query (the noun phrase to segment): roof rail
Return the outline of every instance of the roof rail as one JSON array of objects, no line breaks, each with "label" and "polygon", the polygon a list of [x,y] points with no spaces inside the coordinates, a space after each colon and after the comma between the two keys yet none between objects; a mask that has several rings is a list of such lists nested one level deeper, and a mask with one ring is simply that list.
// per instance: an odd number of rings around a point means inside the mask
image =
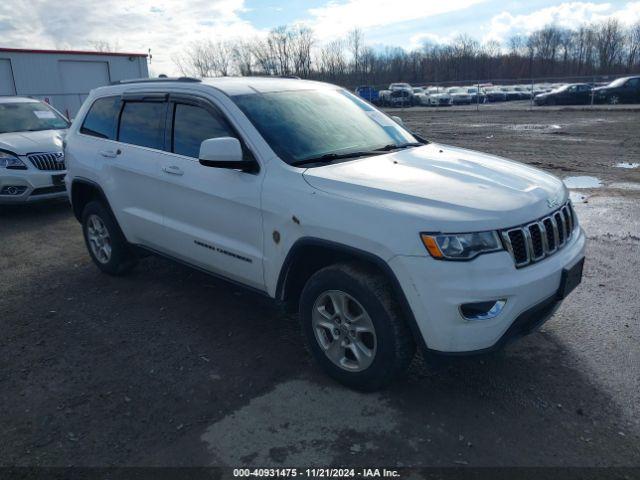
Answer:
[{"label": "roof rail", "polygon": [[167,77],[160,77],[156,78],[151,78],[129,79],[111,82],[111,85],[129,84],[142,83],[170,82],[178,82],[197,83],[202,81],[198,78],[186,77],[175,77],[171,78]]}]

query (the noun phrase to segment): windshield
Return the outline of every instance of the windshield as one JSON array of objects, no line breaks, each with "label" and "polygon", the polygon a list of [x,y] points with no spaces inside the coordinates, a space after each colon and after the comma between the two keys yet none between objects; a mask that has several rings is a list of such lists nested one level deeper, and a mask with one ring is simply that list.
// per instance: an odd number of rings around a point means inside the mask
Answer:
[{"label": "windshield", "polygon": [[231,97],[279,157],[287,163],[292,164],[330,154],[348,154],[354,152],[367,152],[391,145],[401,145],[417,142],[416,138],[388,117],[357,97],[343,90],[323,89],[317,90],[289,91],[260,94],[249,94]]},{"label": "windshield", "polygon": [[623,78],[625,77],[621,78],[620,78],[613,81],[609,84],[606,86],[611,87],[619,87],[623,85],[626,82],[627,78]]},{"label": "windshield", "polygon": [[0,103],[0,133],[49,130],[58,129],[65,129],[69,127],[69,122],[43,102],[9,102],[7,103]]}]

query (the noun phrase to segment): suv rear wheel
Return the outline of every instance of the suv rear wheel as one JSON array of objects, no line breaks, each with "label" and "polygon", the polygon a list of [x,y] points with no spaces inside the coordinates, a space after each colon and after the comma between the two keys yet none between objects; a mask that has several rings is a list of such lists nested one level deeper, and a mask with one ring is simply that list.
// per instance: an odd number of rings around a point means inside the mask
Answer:
[{"label": "suv rear wheel", "polygon": [[98,201],[92,201],[83,209],[82,222],[83,232],[87,248],[94,262],[103,272],[113,275],[121,275],[131,270],[136,263],[136,257],[131,248],[119,229],[115,220],[104,204]]},{"label": "suv rear wheel", "polygon": [[389,283],[383,275],[357,264],[338,264],[321,269],[309,279],[302,292],[300,303],[300,316],[304,332],[312,354],[325,371],[336,380],[352,388],[368,391],[383,388],[405,372],[415,353],[415,345],[410,331],[403,319]]}]

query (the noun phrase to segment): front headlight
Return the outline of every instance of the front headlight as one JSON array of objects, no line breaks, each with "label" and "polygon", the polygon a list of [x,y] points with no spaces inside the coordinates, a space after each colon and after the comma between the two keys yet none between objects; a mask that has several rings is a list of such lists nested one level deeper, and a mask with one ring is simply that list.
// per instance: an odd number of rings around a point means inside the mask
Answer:
[{"label": "front headlight", "polygon": [[0,168],[15,169],[27,169],[27,167],[18,157],[13,154],[6,152],[0,151]]},{"label": "front headlight", "polygon": [[503,249],[498,233],[494,231],[481,232],[458,234],[430,234],[422,233],[421,238],[423,243],[433,258],[447,260],[470,260],[483,253],[495,252]]}]

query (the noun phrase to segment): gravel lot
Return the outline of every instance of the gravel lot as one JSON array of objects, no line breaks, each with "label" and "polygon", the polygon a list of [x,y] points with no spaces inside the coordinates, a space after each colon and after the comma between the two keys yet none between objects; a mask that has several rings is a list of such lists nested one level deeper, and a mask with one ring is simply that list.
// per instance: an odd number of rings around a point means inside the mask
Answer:
[{"label": "gravel lot", "polygon": [[408,377],[385,392],[367,395],[351,392],[325,378],[306,353],[296,321],[283,315],[269,300],[160,258],[146,258],[129,277],[113,278],[99,273],[86,254],[79,226],[66,203],[0,209],[0,327],[0,429],[0,465],[108,466],[113,465],[227,465],[544,466],[640,466],[640,169],[615,168],[619,162],[637,162],[640,157],[640,114],[637,110],[501,109],[492,107],[477,113],[471,109],[413,109],[400,112],[406,123],[432,140],[508,156],[562,176],[592,175],[604,182],[600,189],[582,190],[576,208],[590,239],[584,281],[542,330],[491,356],[416,359]]}]

